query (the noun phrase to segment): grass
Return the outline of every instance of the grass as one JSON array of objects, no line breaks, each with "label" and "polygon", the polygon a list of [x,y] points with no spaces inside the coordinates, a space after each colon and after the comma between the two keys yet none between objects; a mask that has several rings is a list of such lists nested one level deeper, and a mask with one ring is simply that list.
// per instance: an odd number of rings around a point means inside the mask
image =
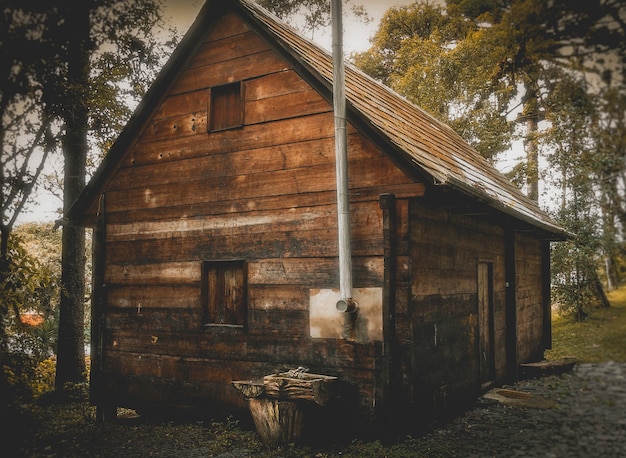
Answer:
[{"label": "grass", "polygon": [[586,321],[578,322],[571,318],[553,314],[552,341],[554,347],[546,352],[546,359],[555,360],[567,357],[575,357],[578,362],[591,362],[626,361],[626,286],[607,294],[612,307],[594,309],[590,317]]}]

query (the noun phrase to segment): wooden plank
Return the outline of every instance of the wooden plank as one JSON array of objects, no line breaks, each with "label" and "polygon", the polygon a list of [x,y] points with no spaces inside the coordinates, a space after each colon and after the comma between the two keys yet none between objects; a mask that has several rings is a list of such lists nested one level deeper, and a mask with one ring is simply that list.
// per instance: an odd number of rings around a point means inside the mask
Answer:
[{"label": "wooden plank", "polygon": [[[301,232],[314,231],[322,229],[331,230],[336,223],[336,209],[331,205],[324,206],[292,208],[286,209],[281,212],[271,211],[250,212],[243,214],[230,214],[208,218],[193,218],[153,221],[141,221],[125,224],[108,224],[107,229],[107,242],[124,241],[134,241],[180,237],[188,237],[201,236],[205,237],[222,236],[249,235],[268,232],[277,234],[296,231]],[[380,210],[373,202],[356,202],[351,207],[351,222],[356,237],[363,234],[382,237],[382,224]]]},{"label": "wooden plank", "polygon": [[413,273],[413,278],[412,297],[436,295],[444,294],[445,296],[462,295],[469,300],[469,296],[476,293],[476,271],[446,271],[427,269],[415,269]]},{"label": "wooden plank", "polygon": [[332,106],[315,91],[311,89],[303,92],[296,92],[270,98],[266,98],[255,101],[250,101],[246,103],[246,109],[245,120],[246,124],[250,125],[285,119],[293,118],[332,111]]},{"label": "wooden plank", "polygon": [[[108,212],[137,210],[145,208],[162,208],[171,205],[191,205],[204,203],[210,200],[215,201],[252,200],[263,197],[329,191],[335,189],[336,170],[333,164],[326,164],[295,170],[283,170],[238,176],[225,176],[218,179],[211,178],[207,179],[201,176],[190,177],[187,183],[173,183],[165,185],[157,185],[129,190],[109,191],[107,195]],[[348,164],[351,172],[349,189],[382,186],[395,180],[407,180],[397,169],[382,169],[377,167],[378,160],[365,160]]]},{"label": "wooden plank", "polygon": [[200,282],[201,261],[173,261],[167,258],[164,262],[150,263],[146,262],[138,263],[121,256],[122,263],[116,264],[113,259],[109,258],[106,268],[105,277],[107,284],[115,283],[118,284],[164,284],[173,285],[188,284],[192,282]]},{"label": "wooden plank", "polygon": [[[337,259],[322,258],[298,259],[277,259],[260,260],[249,264],[249,285],[302,285],[321,288],[332,288],[338,286],[338,268]],[[374,257],[357,258],[353,260],[353,276],[355,280],[355,287],[382,287],[382,274],[383,260],[381,256]]]},{"label": "wooden plank", "polygon": [[269,45],[255,33],[251,31],[237,30],[234,34],[221,37],[214,36],[210,41],[204,43],[195,54],[188,65],[189,68],[196,68],[247,56],[256,54],[270,49]]},{"label": "wooden plank", "polygon": [[[198,204],[153,208],[135,209],[131,211],[121,210],[107,213],[107,220],[111,223],[128,223],[134,221],[151,221],[176,218],[192,218],[237,213],[242,213],[274,209],[282,212],[288,204],[289,208],[302,206],[321,205],[331,205],[336,204],[336,190],[317,193],[311,193],[283,196],[270,196],[238,201],[208,202]],[[377,200],[379,195],[386,192],[392,192],[405,198],[423,195],[425,188],[422,183],[410,183],[408,184],[390,185],[367,188],[356,188],[350,191],[351,202],[372,201]],[[404,234],[400,239],[400,247],[406,254],[408,247],[408,237]]]},{"label": "wooden plank", "polygon": [[145,353],[108,352],[107,357],[107,371],[128,376],[158,377],[172,382],[178,380],[182,389],[182,384],[194,381],[208,383],[221,384],[234,390],[231,386],[231,381],[244,378],[261,365],[256,361],[231,361],[226,365],[221,359],[207,358],[181,357],[177,355]]},{"label": "wooden plank", "polygon": [[142,307],[139,314],[138,310],[129,309],[109,308],[106,314],[107,326],[111,329],[124,332],[135,332],[138,337],[154,346],[158,343],[158,338],[164,334],[171,333],[197,333],[202,331],[203,327],[202,313],[199,305],[189,308],[166,308],[168,304],[164,303],[156,307]]},{"label": "wooden plank", "polygon": [[270,338],[274,336],[289,337],[309,337],[309,315],[308,311],[296,310],[249,310],[247,331],[250,336],[263,336],[266,338]]},{"label": "wooden plank", "polygon": [[306,82],[292,68],[284,71],[260,76],[256,78],[245,81],[245,98],[246,102],[254,102],[270,98],[274,98],[295,93],[303,93],[312,90],[310,84]]},{"label": "wooden plank", "polygon": [[241,130],[233,130],[211,133],[211,142],[205,141],[200,141],[194,136],[161,141],[157,143],[139,142],[133,149],[122,163],[122,167],[130,167],[144,164],[159,163],[214,154],[221,154],[236,151],[244,151],[267,147],[272,147],[325,138],[334,138],[333,113],[323,113],[309,116],[305,119],[290,119],[277,121],[268,125],[260,125],[246,126]]},{"label": "wooden plank", "polygon": [[240,34],[248,32],[251,30],[249,25],[242,20],[240,16],[232,12],[227,12],[220,17],[219,20],[211,24],[210,30],[205,39],[205,42],[215,41]]},{"label": "wooden plank", "polygon": [[207,128],[207,113],[205,108],[204,110],[161,119],[155,119],[145,128],[139,140],[151,142],[167,139],[194,136],[205,135]]},{"label": "wooden plank", "polygon": [[308,313],[309,294],[307,289],[295,286],[282,286],[278,288],[273,286],[261,285],[249,286],[248,295],[248,306],[250,311],[259,310],[286,310],[299,311]]},{"label": "wooden plank", "polygon": [[[281,257],[288,258],[312,258],[322,255],[333,257],[337,255],[337,238],[329,230],[318,230],[302,234],[298,233],[278,235],[270,232],[260,233],[253,238],[243,240],[237,236],[223,236],[215,235],[209,238],[205,236],[146,240],[141,242],[131,241],[116,242],[108,245],[110,262],[118,265],[165,262],[169,260],[177,262],[198,260],[241,259],[257,259]],[[382,242],[375,235],[353,240],[353,254],[357,257],[378,255],[382,248]]]},{"label": "wooden plank", "polygon": [[[172,161],[135,163],[133,166],[120,169],[113,178],[109,186],[110,190],[132,189],[161,184],[184,182],[195,176],[213,177],[245,175],[261,171],[270,172],[280,170],[295,169],[333,163],[335,162],[334,137],[300,141],[293,143],[233,151],[227,153],[215,146],[204,151],[202,155],[178,159]],[[350,150],[350,161],[357,162],[364,160],[378,161],[378,168],[395,168],[388,158],[372,148],[370,144],[360,135],[349,135],[348,146]],[[398,171],[395,185],[412,182]]]},{"label": "wooden plank", "polygon": [[112,191],[108,193],[109,211],[115,212],[122,210],[128,211],[146,208],[163,208],[172,205],[194,205],[209,201],[225,201],[255,199],[260,197],[296,194],[303,192],[317,192],[330,190],[334,179],[334,166],[317,166],[308,170],[306,174],[291,170],[232,177],[223,177],[219,179],[202,179],[202,177],[190,177],[190,182],[150,186],[143,189],[139,188],[128,191]]},{"label": "wooden plank", "polygon": [[273,372],[303,365],[313,371],[336,376],[353,384],[372,387],[371,371],[373,360],[380,351],[380,346],[360,345],[345,345],[345,342],[333,340],[313,341],[309,339],[287,338],[281,339],[258,336],[244,339],[233,335],[206,342],[187,337],[189,333],[175,333],[168,336],[162,335],[153,343],[154,334],[129,331],[114,331],[110,339],[117,342],[116,347],[108,346],[105,350],[106,371],[132,375],[155,376],[173,379],[177,376],[182,380],[220,383],[230,386],[231,381],[260,377]]},{"label": "wooden plank", "polygon": [[159,308],[178,309],[194,308],[199,310],[201,306],[200,289],[200,284],[184,285],[180,284],[176,285],[166,284],[162,282],[150,282],[144,285],[132,284],[121,284],[111,277],[110,281],[111,285],[107,288],[107,306],[124,309],[131,309],[139,314],[143,310]]},{"label": "wooden plank", "polygon": [[168,97],[161,105],[154,114],[152,121],[174,117],[191,113],[206,111],[209,90],[188,93],[180,94]]},{"label": "wooden plank", "polygon": [[[282,170],[326,164],[334,160],[334,141],[331,137],[320,140],[308,141],[241,151],[237,151],[226,154],[218,150],[214,151],[207,151],[203,156],[165,162],[150,163],[145,165],[137,165],[119,170],[109,186],[111,190],[126,189],[172,183],[183,182],[196,175],[207,177],[245,175],[263,170],[268,171]],[[355,160],[366,156],[355,153]]]},{"label": "wooden plank", "polygon": [[212,65],[192,68],[187,68],[180,73],[176,81],[169,91],[170,95],[200,90],[237,81],[241,81],[259,76],[283,71],[292,67],[285,60],[273,50],[268,50],[217,63]]}]

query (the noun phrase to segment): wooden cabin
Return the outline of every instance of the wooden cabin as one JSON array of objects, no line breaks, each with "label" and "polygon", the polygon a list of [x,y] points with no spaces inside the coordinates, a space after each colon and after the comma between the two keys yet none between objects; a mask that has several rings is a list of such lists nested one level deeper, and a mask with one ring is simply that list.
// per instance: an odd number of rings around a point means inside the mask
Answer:
[{"label": "wooden cabin", "polygon": [[350,65],[346,65],[347,130],[353,295],[359,306],[355,312],[338,312],[338,235],[331,55],[249,0],[209,0],[66,218],[94,230],[94,290],[92,310],[92,401],[107,413],[120,406],[147,411],[167,407],[191,407],[208,412],[230,412],[243,418],[247,412],[246,400],[231,382],[256,379],[300,367],[338,380],[337,397],[348,423],[359,428],[391,418],[432,421],[464,401],[475,399],[485,387],[515,378],[520,363],[539,361],[551,343],[549,245],[567,234],[450,128]]}]

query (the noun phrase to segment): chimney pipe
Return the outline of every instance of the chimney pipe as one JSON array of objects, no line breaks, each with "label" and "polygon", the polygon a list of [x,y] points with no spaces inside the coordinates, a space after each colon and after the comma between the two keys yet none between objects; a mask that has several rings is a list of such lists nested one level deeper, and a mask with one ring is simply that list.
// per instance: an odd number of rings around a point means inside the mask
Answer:
[{"label": "chimney pipe", "polygon": [[356,304],[352,298],[352,263],[350,231],[350,214],[348,188],[347,143],[345,86],[345,76],[343,48],[342,0],[332,0],[331,10],[332,30],[333,78],[333,95],[335,130],[336,173],[337,195],[338,227],[339,265],[340,293],[340,299],[335,306],[338,310],[344,312],[352,312],[356,310]]}]

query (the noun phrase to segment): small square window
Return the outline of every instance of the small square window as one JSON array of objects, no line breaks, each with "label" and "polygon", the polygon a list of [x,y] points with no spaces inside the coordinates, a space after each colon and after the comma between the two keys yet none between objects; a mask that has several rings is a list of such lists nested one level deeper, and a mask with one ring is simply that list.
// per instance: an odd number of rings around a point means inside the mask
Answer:
[{"label": "small square window", "polygon": [[208,128],[209,132],[237,128],[243,126],[243,112],[242,83],[236,83],[213,87],[210,91],[208,113]]},{"label": "small square window", "polygon": [[230,260],[228,261],[203,261],[202,266],[202,281],[203,315],[205,325],[227,325],[244,327],[246,321],[247,309],[247,302],[246,265],[244,260]]}]

